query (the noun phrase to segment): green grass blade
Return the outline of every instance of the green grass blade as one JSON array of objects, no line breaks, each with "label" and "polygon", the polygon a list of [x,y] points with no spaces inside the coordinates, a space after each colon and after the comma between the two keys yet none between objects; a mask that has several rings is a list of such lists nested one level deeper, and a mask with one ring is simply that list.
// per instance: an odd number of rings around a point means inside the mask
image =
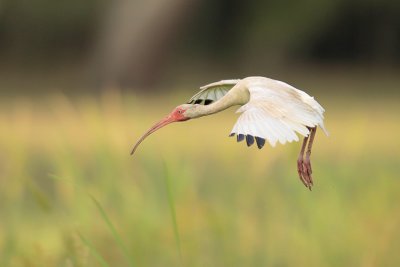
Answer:
[{"label": "green grass blade", "polygon": [[90,196],[91,198],[95,204],[99,211],[103,219],[106,223],[112,234],[117,244],[118,244],[122,251],[130,266],[133,267],[135,266],[134,261],[127,248],[123,242],[120,236],[116,230],[114,226],[101,205],[91,194]]},{"label": "green grass blade", "polygon": [[164,161],[164,175],[168,200],[168,204],[169,204],[172,221],[174,230],[174,234],[178,251],[179,256],[181,264],[182,266],[182,255],[180,237],[179,230],[176,217],[176,214],[174,202],[173,195],[171,187],[170,174],[167,167],[167,165]]},{"label": "green grass blade", "polygon": [[102,267],[108,267],[110,266],[101,255],[101,254],[97,252],[97,251],[94,247],[91,242],[86,239],[83,235],[78,232],[78,234],[81,240],[89,249],[91,253],[99,263]]},{"label": "green grass blade", "polygon": [[[92,200],[99,211],[103,220],[104,220],[106,224],[110,230],[112,234],[114,239],[122,251],[124,256],[128,262],[130,267],[134,267],[135,266],[133,257],[130,254],[127,248],[123,242],[120,236],[109,218],[107,214],[101,205],[98,200],[89,193],[86,192]],[[50,177],[54,179],[66,181],[71,182],[70,180],[63,178],[53,174],[49,174]],[[74,186],[79,189],[81,189],[81,187],[77,184],[72,182],[73,186]]]}]

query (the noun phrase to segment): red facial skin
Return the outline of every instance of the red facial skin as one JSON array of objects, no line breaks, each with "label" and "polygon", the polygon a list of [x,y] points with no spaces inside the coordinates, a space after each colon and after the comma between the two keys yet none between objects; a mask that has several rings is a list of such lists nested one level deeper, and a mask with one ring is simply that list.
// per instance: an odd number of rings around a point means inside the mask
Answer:
[{"label": "red facial skin", "polygon": [[183,108],[177,107],[171,112],[169,116],[166,117],[170,117],[174,120],[171,122],[176,122],[189,120],[190,119],[189,117],[185,117],[184,114],[185,110]]},{"label": "red facial skin", "polygon": [[131,153],[132,156],[133,154],[142,141],[148,136],[159,129],[171,123],[176,122],[185,121],[190,119],[189,117],[185,117],[184,114],[185,110],[181,107],[177,107],[166,117],[154,125],[138,140],[133,149]]}]

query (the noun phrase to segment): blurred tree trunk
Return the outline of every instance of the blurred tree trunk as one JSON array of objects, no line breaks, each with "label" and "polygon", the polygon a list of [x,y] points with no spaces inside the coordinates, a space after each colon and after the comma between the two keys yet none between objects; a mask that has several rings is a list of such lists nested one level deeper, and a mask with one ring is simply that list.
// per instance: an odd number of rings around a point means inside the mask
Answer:
[{"label": "blurred tree trunk", "polygon": [[108,87],[126,87],[139,86],[139,88],[147,87],[157,82],[162,72],[163,67],[168,59],[168,55],[174,43],[175,39],[185,22],[196,5],[197,0],[138,0],[134,1],[126,0],[118,0],[112,2],[100,33],[98,44],[96,45],[93,62],[95,71],[94,77],[101,88]]}]

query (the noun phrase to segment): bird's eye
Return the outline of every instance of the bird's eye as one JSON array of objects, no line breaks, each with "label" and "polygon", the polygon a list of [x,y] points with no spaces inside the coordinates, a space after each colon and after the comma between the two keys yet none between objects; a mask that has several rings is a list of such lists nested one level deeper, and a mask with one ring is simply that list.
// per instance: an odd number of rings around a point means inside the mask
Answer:
[{"label": "bird's eye", "polygon": [[182,114],[182,110],[178,110],[178,113],[181,114]]}]

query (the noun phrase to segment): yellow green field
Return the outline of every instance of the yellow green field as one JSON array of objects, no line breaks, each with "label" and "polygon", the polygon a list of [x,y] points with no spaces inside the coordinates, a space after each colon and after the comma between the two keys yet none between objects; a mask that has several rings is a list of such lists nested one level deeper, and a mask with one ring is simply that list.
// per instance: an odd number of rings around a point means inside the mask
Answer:
[{"label": "yellow green field", "polygon": [[2,98],[0,111],[0,266],[80,266],[324,266],[400,266],[400,139],[399,98],[383,96],[373,98],[338,95],[316,97],[326,108],[326,126],[330,133],[328,138],[318,131],[312,157],[315,185],[310,193],[297,178],[296,161],[300,144],[296,143],[259,150],[227,137],[236,118],[234,107],[220,114],[166,127],[146,140],[133,157],[129,156],[132,145],[146,129],[191,95],[183,94],[167,98],[144,97],[117,91],[109,91],[100,96],[67,97],[61,94],[53,94],[41,99],[18,97]]}]

